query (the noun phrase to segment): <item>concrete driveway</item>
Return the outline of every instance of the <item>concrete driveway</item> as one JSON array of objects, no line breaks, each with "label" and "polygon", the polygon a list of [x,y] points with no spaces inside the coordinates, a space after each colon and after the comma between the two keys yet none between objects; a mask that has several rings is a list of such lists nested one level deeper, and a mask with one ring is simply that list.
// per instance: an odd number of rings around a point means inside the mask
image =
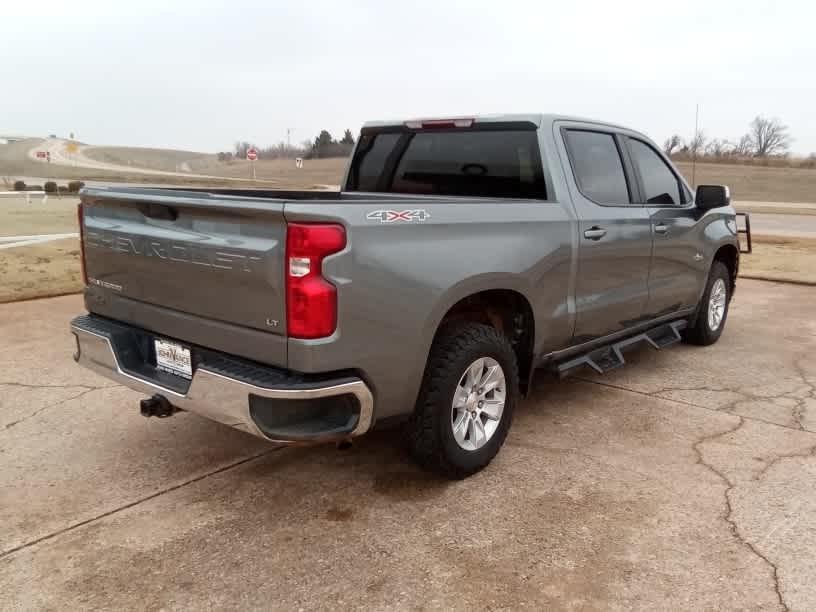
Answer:
[{"label": "concrete driveway", "polygon": [[315,608],[548,609],[814,609],[816,605],[816,489],[816,362],[815,288],[742,280],[721,342],[710,348],[679,346],[660,352],[636,350],[627,367],[601,378],[587,374],[564,383],[539,375],[533,396],[521,405],[504,449],[487,470],[463,482],[440,481],[416,469],[399,450],[399,436],[391,431],[372,434],[344,452],[331,447],[277,450],[253,438],[186,413],[162,421],[138,416],[137,395],[75,367],[66,322],[82,308],[78,296],[0,305],[0,609],[311,609]]}]

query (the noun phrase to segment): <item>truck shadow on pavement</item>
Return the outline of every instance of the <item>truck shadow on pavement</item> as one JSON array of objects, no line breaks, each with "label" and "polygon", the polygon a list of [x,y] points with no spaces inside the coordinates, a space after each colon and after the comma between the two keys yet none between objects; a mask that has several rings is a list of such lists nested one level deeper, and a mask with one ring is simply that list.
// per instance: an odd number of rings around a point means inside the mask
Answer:
[{"label": "truck shadow on pavement", "polygon": [[[349,448],[341,449],[334,445],[271,448],[260,457],[241,468],[241,474],[251,478],[278,478],[283,474],[295,473],[302,479],[303,472],[318,469],[322,477],[334,477],[338,483],[345,481],[349,474],[356,480],[370,481],[372,493],[395,500],[408,501],[431,499],[444,493],[455,482],[424,470],[415,464],[405,448],[403,429],[400,424],[386,429],[372,432],[355,440]],[[500,470],[501,458],[507,447],[525,444],[527,425],[533,420],[549,423],[563,424],[566,420],[579,416],[581,412],[597,409],[597,392],[588,385],[578,385],[569,380],[559,381],[548,373],[542,372],[536,375],[533,394],[519,403],[514,416],[514,424],[505,443],[505,448],[486,470]],[[572,399],[567,407],[566,398]]]}]

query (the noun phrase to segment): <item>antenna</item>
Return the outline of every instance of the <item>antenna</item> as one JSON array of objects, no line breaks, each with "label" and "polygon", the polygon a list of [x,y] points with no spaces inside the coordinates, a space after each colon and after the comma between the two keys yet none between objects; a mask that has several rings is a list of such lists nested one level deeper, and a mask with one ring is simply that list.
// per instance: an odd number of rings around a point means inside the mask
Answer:
[{"label": "antenna", "polygon": [[699,131],[699,104],[700,103],[696,104],[695,117],[695,125],[693,137],[692,142],[694,144],[694,148],[692,152],[692,187],[696,189],[696,165],[697,149],[699,145],[697,139]]}]

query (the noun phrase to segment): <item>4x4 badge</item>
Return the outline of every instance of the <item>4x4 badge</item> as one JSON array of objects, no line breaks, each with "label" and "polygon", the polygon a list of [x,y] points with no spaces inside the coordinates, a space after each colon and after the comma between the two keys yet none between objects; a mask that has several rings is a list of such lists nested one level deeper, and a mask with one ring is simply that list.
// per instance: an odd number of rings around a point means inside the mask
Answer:
[{"label": "4x4 badge", "polygon": [[427,210],[421,209],[399,211],[391,210],[377,210],[369,212],[365,217],[369,220],[377,220],[382,223],[409,222],[417,221],[421,222],[426,220],[431,217]]}]

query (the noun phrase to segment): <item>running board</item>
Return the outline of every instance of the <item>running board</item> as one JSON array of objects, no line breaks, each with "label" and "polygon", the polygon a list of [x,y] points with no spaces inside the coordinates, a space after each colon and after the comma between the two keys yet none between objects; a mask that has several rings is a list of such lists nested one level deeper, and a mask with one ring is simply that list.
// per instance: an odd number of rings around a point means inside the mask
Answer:
[{"label": "running board", "polygon": [[584,366],[588,366],[601,374],[625,365],[623,350],[632,345],[645,341],[655,349],[661,349],[681,341],[680,331],[687,327],[687,321],[680,320],[658,326],[641,333],[593,350],[587,353],[560,363],[555,364],[554,368],[560,378],[566,377],[571,371]]}]

